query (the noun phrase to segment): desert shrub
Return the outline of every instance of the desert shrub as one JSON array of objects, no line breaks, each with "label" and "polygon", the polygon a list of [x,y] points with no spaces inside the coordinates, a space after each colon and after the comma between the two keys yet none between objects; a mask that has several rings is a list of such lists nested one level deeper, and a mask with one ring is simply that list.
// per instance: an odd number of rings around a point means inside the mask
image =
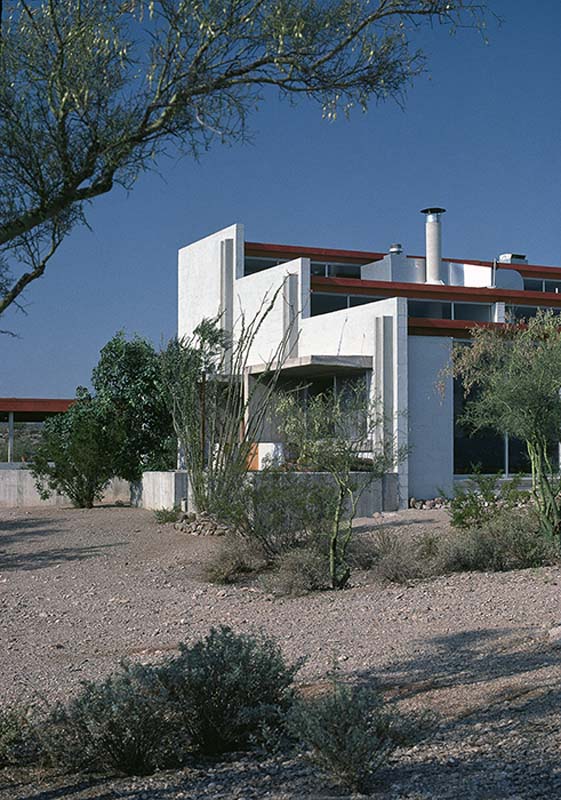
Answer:
[{"label": "desert shrub", "polygon": [[294,548],[284,553],[277,559],[274,570],[263,581],[266,589],[277,595],[298,596],[314,591],[328,589],[330,585],[329,563],[324,552],[316,546]]},{"label": "desert shrub", "polygon": [[23,708],[2,708],[0,712],[0,768],[12,764],[26,763],[38,753],[38,745],[34,730],[30,723],[28,711]]},{"label": "desert shrub", "polygon": [[378,556],[377,538],[377,532],[372,535],[355,534],[349,544],[347,560],[353,569],[364,570],[369,570],[374,567]]},{"label": "desert shrub", "polygon": [[419,739],[423,727],[429,727],[428,718],[403,717],[387,709],[378,691],[369,686],[348,686],[335,677],[330,692],[313,698],[297,700],[288,716],[288,727],[297,740],[305,747],[309,758],[347,787],[364,793],[370,789],[373,775],[387,760],[390,754],[398,747],[410,744]]},{"label": "desert shrub", "polygon": [[270,561],[263,552],[259,542],[253,542],[235,533],[231,532],[222,537],[217,550],[210,558],[204,569],[204,575],[210,582],[220,584],[228,584],[237,582],[245,576],[263,571],[269,566]]},{"label": "desert shrub", "polygon": [[287,665],[277,644],[267,637],[234,633],[229,627],[213,628],[205,639],[190,646],[182,645],[180,655],[167,661],[159,670],[160,678],[167,689],[172,703],[195,749],[206,755],[215,755],[247,748],[262,727],[270,729],[280,723],[283,713],[292,701],[292,683],[300,664]]},{"label": "desert shrub", "polygon": [[385,581],[402,584],[427,576],[427,562],[420,557],[417,541],[405,538],[384,530],[379,530],[373,540],[374,558],[373,571],[375,576]]},{"label": "desert shrub", "polygon": [[136,664],[123,663],[119,670],[102,682],[84,682],[81,693],[65,705],[57,704],[51,711],[42,735],[44,746],[53,762],[74,771],[115,771],[130,775],[146,775],[158,769],[177,765],[181,762],[187,747],[187,740],[170,707],[166,691],[158,679],[156,669]]},{"label": "desert shrub", "polygon": [[173,523],[178,521],[182,512],[179,508],[175,507],[173,508],[168,508],[158,509],[154,511],[154,515],[157,523],[162,524]]},{"label": "desert shrub", "polygon": [[[274,560],[273,567],[264,578],[263,582],[266,589],[277,595],[298,596],[314,591],[329,589],[332,585],[329,569],[329,537],[324,533],[319,533],[311,536],[303,546],[299,546],[287,551]],[[369,537],[357,536],[350,542],[347,555],[347,561],[352,568],[370,570],[376,561],[377,553],[375,542]]]},{"label": "desert shrub", "polygon": [[271,466],[245,481],[242,491],[238,491],[235,498],[230,497],[223,507],[216,509],[217,515],[232,526],[240,536],[256,543],[271,560],[305,543],[326,528],[326,521],[332,516],[335,500],[334,487],[312,477]]},{"label": "desert shrub", "polygon": [[501,509],[485,520],[483,524],[459,531],[451,536],[444,539],[442,543],[442,571],[504,571],[536,567],[552,564],[559,560],[559,548],[544,535],[540,528],[538,516],[530,509]]},{"label": "desert shrub", "polygon": [[452,526],[459,528],[466,528],[475,527],[485,524],[487,520],[501,511],[513,509],[527,501],[529,497],[528,493],[519,489],[520,477],[514,477],[508,481],[499,482],[500,475],[484,475],[479,472],[475,471],[466,488],[458,485],[449,506]]}]

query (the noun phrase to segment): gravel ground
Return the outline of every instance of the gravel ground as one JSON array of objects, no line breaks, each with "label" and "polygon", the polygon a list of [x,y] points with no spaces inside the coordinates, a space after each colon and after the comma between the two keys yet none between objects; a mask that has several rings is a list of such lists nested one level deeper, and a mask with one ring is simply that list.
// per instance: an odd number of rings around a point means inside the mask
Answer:
[{"label": "gravel ground", "polygon": [[[384,800],[561,798],[560,726],[561,648],[549,631],[561,623],[561,568],[548,568],[501,574],[474,573],[444,577],[410,586],[383,586],[361,573],[348,591],[276,600],[256,585],[221,588],[204,583],[202,566],[218,544],[217,539],[188,536],[169,525],[156,525],[153,513],[129,508],[103,507],[90,510],[54,509],[0,510],[0,695],[4,703],[66,698],[82,680],[105,676],[123,656],[150,661],[175,650],[177,643],[201,637],[212,625],[227,624],[240,631],[263,630],[279,639],[287,658],[308,657],[299,679],[306,683],[322,682],[334,659],[357,678],[378,680],[390,700],[403,709],[433,709],[443,720],[436,734],[412,750],[399,752],[379,776],[377,797]],[[74,778],[0,772],[0,797],[4,800],[84,800],[200,798],[265,798],[291,800],[347,796],[299,758],[243,758],[140,780],[90,781]],[[375,521],[406,539],[411,531],[446,528],[445,512],[412,510],[383,516]]]}]

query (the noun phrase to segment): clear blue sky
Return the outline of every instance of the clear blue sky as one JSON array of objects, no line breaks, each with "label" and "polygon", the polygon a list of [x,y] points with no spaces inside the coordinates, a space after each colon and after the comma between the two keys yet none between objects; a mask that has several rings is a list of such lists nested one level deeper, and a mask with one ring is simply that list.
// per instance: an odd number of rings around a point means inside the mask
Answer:
[{"label": "clear blue sky", "polygon": [[228,147],[217,145],[198,162],[162,160],[159,175],[143,175],[130,195],[119,190],[95,201],[88,214],[92,230],[77,230],[63,245],[44,276],[26,294],[28,316],[10,313],[1,321],[21,338],[0,337],[0,396],[72,396],[77,385],[87,383],[101,347],[119,328],[145,336],[158,345],[176,332],[176,254],[179,247],[234,222],[244,222],[248,240],[355,249],[386,250],[393,241],[401,241],[409,254],[424,252],[423,220],[418,210],[428,205],[444,205],[443,248],[444,256],[489,259],[501,252],[525,252],[533,264],[561,264],[561,3],[557,0],[490,0],[504,22],[499,29],[491,22],[487,47],[475,31],[460,31],[452,38],[443,28],[423,33],[418,42],[429,52],[429,72],[409,90],[404,111],[390,103],[372,107],[367,115],[357,112],[349,121],[325,122],[317,106],[301,101],[296,107],[272,97],[252,119],[253,145]]}]

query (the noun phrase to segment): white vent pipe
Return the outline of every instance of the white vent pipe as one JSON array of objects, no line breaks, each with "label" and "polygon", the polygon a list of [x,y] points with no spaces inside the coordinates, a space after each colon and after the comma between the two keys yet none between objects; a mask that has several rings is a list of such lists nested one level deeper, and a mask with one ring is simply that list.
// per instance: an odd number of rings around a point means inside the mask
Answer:
[{"label": "white vent pipe", "polygon": [[441,265],[441,226],[440,217],[445,212],[445,208],[425,208],[420,212],[426,215],[425,231],[426,237],[426,283],[443,283]]}]

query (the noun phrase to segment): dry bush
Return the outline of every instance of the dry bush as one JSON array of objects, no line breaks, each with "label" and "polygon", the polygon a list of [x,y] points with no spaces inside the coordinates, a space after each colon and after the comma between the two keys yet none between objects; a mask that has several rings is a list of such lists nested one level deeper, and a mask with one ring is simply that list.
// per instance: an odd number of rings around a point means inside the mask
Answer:
[{"label": "dry bush", "polygon": [[275,595],[297,596],[306,594],[310,592],[328,589],[330,585],[329,564],[325,555],[318,547],[311,546],[296,548],[285,553],[276,560],[275,569],[263,579],[264,587]]},{"label": "dry bush", "polygon": [[443,540],[440,553],[440,564],[442,572],[465,571],[485,571],[496,572],[539,567],[550,565],[559,561],[559,547],[542,533],[537,515],[530,509],[505,509],[496,513],[479,526],[456,532]]},{"label": "dry bush", "polygon": [[266,556],[259,542],[249,540],[232,532],[222,537],[218,548],[204,568],[204,576],[210,583],[225,584],[235,583],[246,576],[262,572],[269,566],[269,560]]},{"label": "dry bush", "polygon": [[376,577],[384,581],[403,584],[426,576],[426,564],[419,560],[418,548],[413,540],[382,530],[378,531],[373,541],[374,555],[374,561],[373,572]]}]

